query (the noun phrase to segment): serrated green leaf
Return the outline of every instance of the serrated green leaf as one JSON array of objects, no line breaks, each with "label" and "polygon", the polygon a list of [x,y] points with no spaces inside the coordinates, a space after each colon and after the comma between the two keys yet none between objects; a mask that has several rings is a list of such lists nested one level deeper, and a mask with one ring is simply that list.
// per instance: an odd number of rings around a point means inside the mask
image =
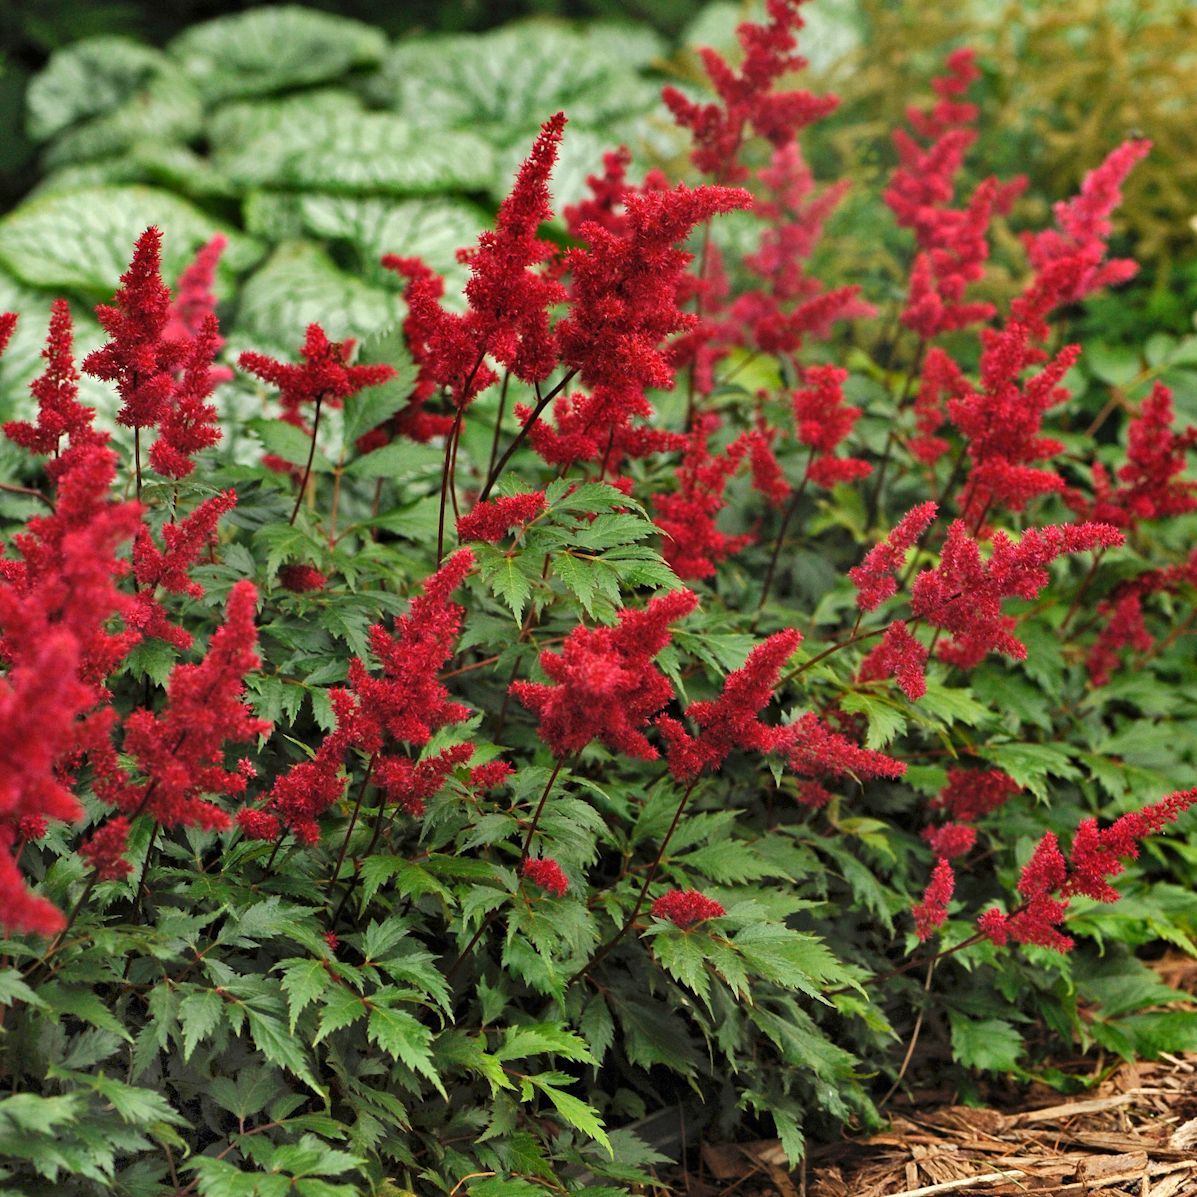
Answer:
[{"label": "serrated green leaf", "polygon": [[594,1108],[581,1100],[539,1077],[532,1076],[526,1079],[547,1096],[557,1111],[567,1123],[600,1144],[614,1158],[614,1153],[609,1139],[605,1131],[603,1122]]},{"label": "serrated green leaf", "polygon": [[431,1049],[431,1031],[407,1012],[376,1005],[371,1011],[367,1028],[367,1037],[371,1042],[415,1072],[429,1079],[444,1097],[445,1093],[439,1074],[433,1063]]},{"label": "serrated green leaf", "polygon": [[184,996],[179,1004],[178,1019],[182,1037],[184,1062],[188,1061],[197,1044],[208,1038],[220,1023],[225,1000],[213,990],[196,990]]},{"label": "serrated green leaf", "polygon": [[1000,1019],[975,1019],[950,1009],[949,1014],[954,1057],[963,1065],[983,1070],[1006,1073],[1015,1070],[1023,1049],[1023,1040],[1012,1024]]},{"label": "serrated green leaf", "polygon": [[281,985],[287,997],[289,1013],[289,1030],[294,1033],[298,1017],[307,1006],[323,995],[331,980],[323,961],[311,959],[291,963],[282,969]]}]

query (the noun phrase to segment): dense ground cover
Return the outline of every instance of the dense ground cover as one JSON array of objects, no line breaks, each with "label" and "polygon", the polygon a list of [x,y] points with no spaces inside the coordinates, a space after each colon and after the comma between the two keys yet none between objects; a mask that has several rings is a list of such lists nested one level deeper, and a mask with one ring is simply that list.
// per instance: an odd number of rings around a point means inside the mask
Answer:
[{"label": "dense ground cover", "polygon": [[[1187,479],[1195,340],[1173,324],[1136,349],[1069,339],[1137,268],[1113,243],[1121,189],[1153,152],[1143,136],[1107,146],[1073,196],[1024,226],[1026,180],[989,174],[972,94],[987,84],[971,50],[955,49],[894,133],[894,163],[877,193],[813,175],[801,143],[835,116],[835,97],[794,87],[799,4],[774,0],[763,22],[741,24],[737,55],[702,54],[708,86],[653,87],[642,72],[659,49],[643,32],[512,29],[485,36],[486,77],[464,41],[389,44],[367,27],[271,8],[189,31],[163,53],[128,43],[83,43],[55,58],[29,98],[52,168],[37,194],[0,222],[6,434],[0,598],[0,872],[4,1003],[0,1145],[11,1191],[232,1194],[624,1192],[659,1158],[636,1131],[645,1117],[681,1103],[717,1136],[776,1134],[793,1161],[809,1136],[875,1125],[914,1059],[932,1062],[964,1092],[986,1071],[1082,1087],[1051,1062],[1076,1047],[1127,1059],[1195,1046],[1197,1014],[1139,958],[1166,943],[1194,952],[1192,639],[1197,485]],[[690,185],[610,147],[621,136],[689,151]],[[90,315],[53,292],[104,300]]]}]

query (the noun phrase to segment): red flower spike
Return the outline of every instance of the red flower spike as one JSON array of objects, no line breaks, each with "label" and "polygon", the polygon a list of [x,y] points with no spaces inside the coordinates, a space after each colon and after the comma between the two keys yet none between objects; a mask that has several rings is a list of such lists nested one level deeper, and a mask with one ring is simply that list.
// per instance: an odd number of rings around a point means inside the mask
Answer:
[{"label": "red flower spike", "polygon": [[264,810],[253,808],[246,808],[238,813],[237,822],[242,833],[247,839],[272,841],[277,839],[283,831],[282,825],[276,816]]},{"label": "red flower spike", "polygon": [[937,568],[920,572],[912,588],[912,610],[926,622],[950,633],[950,639],[939,646],[939,656],[963,669],[975,667],[991,650],[1021,661],[1027,649],[1013,634],[1015,620],[1001,613],[1001,601],[1008,596],[1033,600],[1050,581],[1045,566],[1061,555],[1121,544],[1124,536],[1110,525],[1094,523],[1050,526],[1027,530],[1016,544],[1002,531],[993,536],[993,551],[988,561],[982,562],[978,543],[968,535],[963,522],[958,519],[950,526]]},{"label": "red flower spike", "polygon": [[817,97],[806,91],[773,92],[773,86],[780,78],[807,65],[796,52],[796,33],[804,25],[798,10],[803,0],[767,0],[768,24],[740,23],[736,33],[745,56],[738,72],[715,50],[703,49],[698,52],[720,102],[695,103],[673,87],[666,87],[661,95],[679,125],[691,131],[694,142],[691,158],[700,171],[727,182],[744,177],[746,170],[737,164],[737,155],[750,129],[776,146],[790,145],[801,128],[830,113],[839,104],[836,96]]},{"label": "red flower spike", "polygon": [[[171,308],[171,321],[166,330],[166,336],[179,338],[197,336],[211,317],[215,316],[217,306],[213,288],[217,267],[229,240],[222,234],[216,234],[198,250],[194,258],[179,277],[176,288],[176,296]],[[230,378],[232,372],[224,371]]]},{"label": "red flower spike", "polygon": [[678,577],[686,581],[713,576],[719,562],[739,551],[753,540],[749,535],[727,535],[716,528],[715,519],[724,506],[723,494],[727,483],[737,470],[750,444],[743,437],[735,441],[721,454],[711,455],[708,440],[720,427],[720,419],[712,413],[696,417],[687,451],[677,471],[679,489],[675,493],[658,495],[654,499],[656,522],[664,534],[661,552]]},{"label": "red flower spike", "polygon": [[1127,282],[1138,270],[1133,259],[1106,259],[1112,226],[1110,216],[1122,201],[1121,186],[1135,164],[1151,150],[1150,140],[1128,140],[1111,152],[1101,165],[1086,175],[1079,196],[1055,205],[1056,228],[1025,237],[1024,241],[1036,276],[1011,308],[1016,320],[1030,324],[1039,340],[1045,340],[1048,332],[1044,319],[1056,307],[1075,302],[1106,286]]},{"label": "red flower spike", "polygon": [[504,784],[508,778],[514,774],[514,769],[506,761],[496,760],[471,768],[469,783],[471,788],[480,792],[494,789]]},{"label": "red flower spike", "polygon": [[814,451],[808,477],[813,482],[826,487],[867,476],[872,468],[867,462],[852,458],[836,458],[834,454],[837,447],[850,433],[861,413],[861,409],[845,403],[841,384],[848,378],[848,371],[832,366],[811,366],[804,371],[804,380],[808,385],[794,392],[792,402],[798,442]]},{"label": "red flower spike", "polygon": [[416,763],[404,756],[385,756],[380,758],[374,770],[373,780],[386,797],[387,802],[397,805],[408,814],[418,818],[424,814],[426,801],[440,792],[453,768],[468,762],[474,751],[472,743],[463,743],[444,750],[432,757]]},{"label": "red flower spike", "polygon": [[111,819],[94,832],[91,837],[79,848],[80,854],[95,871],[99,880],[119,880],[132,873],[132,866],[124,857],[127,847],[129,823],[122,815]]},{"label": "red flower spike", "polygon": [[849,577],[858,591],[857,604],[863,612],[873,610],[896,592],[896,575],[904,567],[907,554],[934,519],[938,509],[934,502],[929,501],[915,507],[905,515],[882,542],[870,550],[861,564],[849,570]]},{"label": "red flower spike", "polygon": [[948,859],[941,857],[933,870],[931,879],[924,892],[922,902],[912,908],[919,940],[926,940],[947,920],[948,906],[955,889],[955,875]]},{"label": "red flower spike", "polygon": [[660,716],[656,722],[668,744],[668,759],[671,773],[679,781],[690,781],[706,768],[717,769],[734,749],[767,753],[778,750],[788,742],[788,729],[764,725],[758,719],[759,712],[772,700],[782,669],[803,639],[798,631],[791,629],[778,632],[753,649],[743,667],[727,676],[721,695],[715,700],[692,703],[685,712],[701,729],[697,737],[691,739],[680,723],[666,716]]},{"label": "red flower spike", "polygon": [[1067,497],[1070,505],[1086,518],[1101,520],[1123,528],[1132,528],[1144,521],[1179,515],[1197,509],[1197,483],[1180,479],[1186,468],[1186,455],[1197,443],[1197,427],[1189,427],[1179,434],[1173,431],[1172,391],[1158,381],[1128,428],[1127,462],[1116,473],[1122,485],[1113,486],[1104,468],[1098,463],[1093,468],[1095,500],[1090,504],[1074,492]]},{"label": "red flower spike", "polygon": [[807,713],[783,729],[779,747],[786,755],[788,765],[797,775],[809,777],[837,777],[849,775],[862,779],[873,778],[898,778],[906,772],[906,764],[879,752],[863,748],[830,729],[815,713]]},{"label": "red flower spike", "polygon": [[552,896],[557,897],[564,896],[569,887],[568,879],[556,860],[550,858],[524,859],[521,869],[522,876],[540,887]]},{"label": "red flower spike", "polygon": [[558,758],[579,751],[597,737],[612,751],[651,761],[660,755],[648,742],[642,729],[673,696],[673,687],[653,663],[653,659],[670,641],[669,624],[694,610],[698,599],[690,590],[678,589],[653,598],[644,610],[622,609],[615,627],[576,627],[567,637],[560,653],[545,650],[539,657],[540,666],[554,684],[515,681],[509,691],[526,707],[539,716],[539,734]]},{"label": "red flower spike", "polygon": [[493,544],[504,538],[509,529],[529,523],[545,510],[544,491],[534,491],[478,503],[472,511],[457,520],[457,533],[460,541],[478,540]]},{"label": "red flower spike", "polygon": [[922,838],[926,840],[935,856],[950,859],[967,854],[975,845],[977,833],[975,828],[966,824],[949,823],[936,827],[926,827],[922,833]]},{"label": "red flower spike", "polygon": [[1004,804],[1012,797],[1022,792],[1022,788],[1006,773],[998,769],[982,770],[953,768],[948,770],[948,782],[930,803],[932,808],[944,810],[951,819],[968,823],[978,820]]},{"label": "red flower spike", "polygon": [[73,354],[73,324],[69,306],[64,299],[56,299],[52,305],[46,346],[41,355],[47,364],[43,373],[30,384],[30,390],[38,405],[36,426],[22,420],[5,423],[3,430],[7,438],[28,451],[45,456],[58,454],[64,435],[76,446],[86,442],[103,443],[104,437],[92,428],[95,411],[77,401],[79,373],[75,366]]},{"label": "red flower spike", "polygon": [[627,169],[631,165],[632,155],[626,146],[620,146],[617,150],[606,152],[603,157],[603,174],[587,176],[587,185],[591,194],[576,205],[566,205],[561,211],[567,230],[573,238],[580,238],[582,226],[588,223],[596,223],[619,237],[626,231],[626,218],[621,211],[627,196],[633,189],[627,181]]},{"label": "red flower spike", "polygon": [[695,890],[685,891],[671,890],[654,900],[651,907],[651,913],[654,917],[666,920],[684,930],[706,920],[724,916],[727,912],[720,903]]},{"label": "red flower spike", "polygon": [[323,590],[327,584],[328,579],[324,573],[312,566],[305,564],[288,564],[279,569],[278,578],[280,585],[291,592],[300,594]]},{"label": "red flower spike", "polygon": [[436,729],[468,718],[469,709],[451,700],[437,673],[453,652],[465,610],[448,599],[451,593],[460,586],[474,565],[474,555],[467,549],[462,549],[446,559],[438,571],[423,581],[421,592],[413,598],[408,614],[396,619],[391,633],[380,623],[369,628],[370,646],[382,669],[383,677],[373,678],[360,658],[352,659],[349,669],[349,684],[358,702],[353,743],[367,753],[376,752],[386,736],[417,747],[427,743]]},{"label": "red flower spike", "polygon": [[201,597],[204,589],[191,578],[189,572],[201,554],[214,540],[219,519],[236,505],[236,493],[230,489],[202,502],[182,521],[165,525],[161,531],[166,548],[159,550],[145,524],[138,529],[133,551],[134,575],[140,588],[133,601],[134,609],[129,616],[129,622],[146,636],[158,637],[185,651],[191,644],[190,634],[170,621],[155,592],[160,587],[172,593]]},{"label": "red flower spike", "polygon": [[862,661],[857,677],[858,681],[875,681],[893,677],[906,697],[914,703],[926,694],[925,668],[929,653],[927,647],[912,634],[904,621],[896,621],[888,627],[882,640]]},{"label": "red flower spike", "polygon": [[355,342],[351,339],[341,342],[331,342],[320,325],[312,322],[307,328],[304,343],[300,351],[303,364],[288,364],[256,352],[243,352],[238,359],[242,369],[257,376],[279,390],[279,401],[286,417],[302,425],[302,409],[318,399],[334,407],[368,386],[378,385],[394,377],[394,368],[385,364],[353,365],[347,364]]},{"label": "red flower spike", "polygon": [[227,743],[251,741],[271,731],[271,723],[255,718],[244,701],[245,675],[258,667],[255,621],[257,594],[252,582],[237,582],[229,594],[224,622],[213,634],[201,663],[176,665],[167,681],[167,705],[158,713],[142,707],[127,716],[122,752],[135,760],[144,780],[136,781],[127,774],[110,745],[96,745],[92,754],[97,795],[127,814],[146,812],[162,826],[194,826],[219,831],[229,827],[228,815],[208,799],[219,795],[238,796],[244,793],[247,780],[243,769],[225,769]]},{"label": "red flower spike", "polygon": [[0,313],[0,356],[5,352],[18,323],[18,314],[10,312]]},{"label": "red flower spike", "polygon": [[158,438],[150,449],[150,462],[154,469],[165,476],[177,479],[189,476],[194,469],[193,455],[220,442],[221,434],[216,407],[207,401],[216,385],[231,378],[231,371],[214,365],[215,356],[223,343],[215,315],[208,315],[193,339],[182,365],[182,373],[170,402],[160,418]]},{"label": "red flower spike", "polygon": [[83,372],[104,381],[115,382],[122,403],[116,419],[121,425],[137,429],[156,426],[165,414],[175,389],[174,374],[182,366],[188,347],[188,339],[169,338],[166,333],[171,314],[171,295],[160,274],[161,231],[151,226],[138,239],[129,269],[123,275],[112,305],[98,305],[96,315],[110,338],[109,343],[87,355],[82,365]]}]

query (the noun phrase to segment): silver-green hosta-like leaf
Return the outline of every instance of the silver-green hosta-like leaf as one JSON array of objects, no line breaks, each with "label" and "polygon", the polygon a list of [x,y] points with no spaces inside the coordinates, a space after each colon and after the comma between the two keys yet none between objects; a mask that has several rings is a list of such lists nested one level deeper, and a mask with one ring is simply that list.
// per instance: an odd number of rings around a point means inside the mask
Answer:
[{"label": "silver-green hosta-like leaf", "polygon": [[385,253],[419,257],[446,279],[445,303],[451,307],[467,281],[469,270],[457,260],[457,250],[475,244],[480,231],[490,225],[490,219],[477,207],[465,201],[450,198],[394,200],[383,198],[309,194],[298,198],[298,214],[308,233],[329,241],[350,243],[359,253],[364,276],[394,286],[402,285],[399,276],[378,264]]},{"label": "silver-green hosta-like leaf", "polygon": [[44,178],[29,194],[35,196],[112,184],[145,184],[165,187],[191,197],[233,198],[236,192],[225,178],[212,168],[207,160],[185,146],[148,141],[135,144],[119,155],[62,167]]},{"label": "silver-green hosta-like leaf", "polygon": [[150,140],[162,144],[185,141],[199,135],[203,122],[203,109],[199,94],[189,82],[177,75],[160,75],[152,78],[120,105],[105,113],[61,133],[48,148],[44,160],[48,168],[92,160],[120,153],[136,142]]},{"label": "silver-green hosta-like leaf", "polygon": [[373,286],[339,269],[322,249],[308,242],[291,242],[281,245],[243,287],[232,337],[293,351],[301,344],[307,324],[319,321],[331,338],[362,337],[402,319],[406,308],[396,291]]},{"label": "silver-green hosta-like leaf", "polygon": [[496,128],[506,133],[514,129],[533,129],[556,112],[564,109],[575,125],[599,125],[628,112],[644,111],[656,104],[657,88],[634,72],[644,54],[624,58],[625,45],[615,38],[591,40],[588,35],[549,23],[524,22],[483,35],[434,37],[401,42],[390,52],[377,79],[371,81],[370,94],[414,123],[444,127]]},{"label": "silver-green hosta-like leaf", "polygon": [[378,64],[387,50],[384,33],[360,22],[298,6],[269,6],[223,17],[189,28],[168,45],[168,53],[175,58],[209,103],[239,96],[262,95],[337,79],[355,68]]},{"label": "silver-green hosta-like leaf", "polygon": [[215,166],[244,187],[276,187],[354,194],[412,194],[485,190],[493,178],[494,158],[489,143],[467,131],[445,132],[431,139],[411,121],[391,113],[367,112],[313,97],[297,97],[288,101],[236,106],[219,114],[211,126]]},{"label": "silver-green hosta-like leaf", "polygon": [[36,141],[47,140],[76,123],[96,117],[118,108],[163,70],[169,63],[161,52],[123,37],[106,36],[83,39],[55,52],[46,67],[30,82],[26,98],[28,134]]},{"label": "silver-green hosta-like leaf", "polygon": [[56,290],[66,290],[90,298],[108,298],[119,284],[120,275],[127,269],[136,239],[152,224],[163,231],[163,277],[174,281],[199,247],[220,231],[229,239],[221,265],[235,273],[250,267],[261,255],[261,247],[253,240],[227,227],[170,192],[142,186],[111,186],[42,196],[18,207],[0,222],[0,263],[21,281]]}]

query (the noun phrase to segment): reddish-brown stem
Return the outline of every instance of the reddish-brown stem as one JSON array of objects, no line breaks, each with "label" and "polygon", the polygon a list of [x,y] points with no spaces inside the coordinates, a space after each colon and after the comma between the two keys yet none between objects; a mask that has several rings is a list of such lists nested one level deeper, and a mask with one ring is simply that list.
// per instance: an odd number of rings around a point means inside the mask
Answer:
[{"label": "reddish-brown stem", "polygon": [[142,473],[141,458],[140,427],[134,426],[134,455],[135,477],[135,493],[137,499],[140,503],[142,491]]},{"label": "reddish-brown stem", "polygon": [[38,489],[11,483],[0,482],[0,491],[34,498],[45,504],[52,511],[56,510],[52,500],[48,496]]},{"label": "reddish-brown stem", "polygon": [[264,867],[266,872],[270,871],[272,867],[287,833],[285,826],[280,832],[275,842],[270,855]]},{"label": "reddish-brown stem", "polygon": [[849,646],[883,635],[887,629],[882,627],[861,633],[854,633],[845,639],[832,644],[793,670],[782,679],[783,682],[789,682],[831,655]]},{"label": "reddish-brown stem", "polygon": [[138,918],[146,889],[146,884],[152,856],[156,841],[161,825],[155,821],[147,847],[145,858],[135,895],[131,917],[131,922],[136,923]]},{"label": "reddish-brown stem", "polygon": [[809,454],[803,476],[798,486],[794,491],[784,513],[774,544],[751,630],[755,630],[769,596],[777,566],[784,543],[785,535],[809,480],[810,472],[815,450],[812,446]]},{"label": "reddish-brown stem", "polygon": [[567,758],[562,757],[557,760],[541,795],[525,837],[521,853],[521,864],[528,859],[529,850],[541,816],[550,793]]},{"label": "reddish-brown stem", "polygon": [[510,370],[504,372],[500,392],[499,407],[496,417],[486,475],[488,479],[494,471],[501,434],[502,425],[505,414],[510,380]]},{"label": "reddish-brown stem", "polygon": [[479,502],[486,501],[507,463],[522,444],[533,426],[548,405],[572,380],[577,373],[577,369],[572,367],[554,387],[539,399],[536,406],[493,468],[489,471],[488,476],[479,497]]},{"label": "reddish-brown stem", "polygon": [[[892,425],[888,432],[872,490],[866,506],[865,528],[871,528],[879,511],[885,476],[892,456],[892,451],[898,435],[895,429]],[[900,416],[906,406],[913,381],[919,370],[926,344],[925,339],[920,338],[910,370],[907,374],[897,405],[895,420]]]},{"label": "reddish-brown stem", "polygon": [[[437,550],[436,559],[438,568],[443,558],[444,548],[446,514],[448,494],[452,484],[452,464],[455,444],[460,432],[465,410],[460,406],[455,414],[453,423],[446,439],[440,496],[438,519]],[[456,499],[453,504],[456,508]]]},{"label": "reddish-brown stem", "polygon": [[330,895],[336,882],[347,851],[348,845],[360,814],[364,796],[377,761],[378,752],[375,752],[371,757],[364,775],[358,789],[353,810],[351,816],[328,887]]},{"label": "reddish-brown stem", "polygon": [[672,820],[642,885],[632,912],[617,933],[602,946],[591,960],[573,975],[567,983],[567,987],[580,979],[605,958],[622,939],[634,924],[639,915],[649,891],[659,871],[664,855],[698,781],[697,775],[689,783],[676,809]]},{"label": "reddish-brown stem", "polygon": [[315,410],[307,460],[295,503],[288,522],[293,526],[307,491],[316,449],[318,431],[320,422],[323,394],[317,394],[315,402]]},{"label": "reddish-brown stem", "polygon": [[1056,634],[1062,640],[1078,610],[1080,603],[1087,592],[1096,574],[1105,551],[1105,547],[1100,547],[1094,555],[1090,568],[1076,591]]}]

